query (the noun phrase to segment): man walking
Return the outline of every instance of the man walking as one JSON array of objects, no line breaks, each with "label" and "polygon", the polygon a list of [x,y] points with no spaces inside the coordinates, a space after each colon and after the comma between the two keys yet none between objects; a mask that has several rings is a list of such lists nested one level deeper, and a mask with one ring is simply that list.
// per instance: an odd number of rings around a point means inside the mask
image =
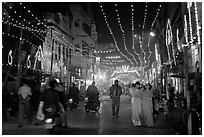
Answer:
[{"label": "man walking", "polygon": [[18,92],[19,98],[19,107],[18,122],[18,127],[23,127],[23,123],[24,115],[26,114],[28,120],[28,124],[32,124],[32,113],[30,103],[30,96],[32,95],[31,90],[31,89],[28,85],[28,80],[24,79],[23,82],[23,86],[20,87]]},{"label": "man walking", "polygon": [[120,97],[122,93],[122,89],[121,88],[118,84],[118,80],[114,80],[116,81],[114,83],[116,84],[112,85],[113,86],[109,89],[110,93],[110,97],[112,101],[112,116],[115,117],[119,117],[119,113],[120,103]]}]

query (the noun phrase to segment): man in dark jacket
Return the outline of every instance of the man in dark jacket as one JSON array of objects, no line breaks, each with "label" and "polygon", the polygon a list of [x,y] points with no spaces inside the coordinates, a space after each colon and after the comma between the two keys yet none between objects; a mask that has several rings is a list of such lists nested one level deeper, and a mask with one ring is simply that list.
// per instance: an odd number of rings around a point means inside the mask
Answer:
[{"label": "man in dark jacket", "polygon": [[118,84],[118,80],[115,80],[115,85],[111,85],[113,86],[109,89],[110,93],[110,97],[112,100],[112,116],[115,117],[119,117],[119,113],[120,103],[120,97],[122,93],[122,89]]},{"label": "man in dark jacket", "polygon": [[77,88],[75,83],[72,84],[72,87],[69,88],[68,98],[69,97],[70,98],[74,98],[72,99],[76,100],[77,104],[79,101],[79,89]]}]

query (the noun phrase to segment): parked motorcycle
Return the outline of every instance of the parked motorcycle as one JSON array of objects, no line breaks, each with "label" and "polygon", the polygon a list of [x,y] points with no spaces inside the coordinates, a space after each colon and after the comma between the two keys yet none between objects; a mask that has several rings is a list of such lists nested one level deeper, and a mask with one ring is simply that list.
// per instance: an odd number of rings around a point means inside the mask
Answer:
[{"label": "parked motorcycle", "polygon": [[90,99],[86,97],[85,100],[84,104],[85,108],[85,110],[88,114],[90,111],[91,110],[97,112],[100,108],[100,100],[98,99]]},{"label": "parked motorcycle", "polygon": [[58,109],[56,105],[52,104],[48,104],[44,105],[43,109],[43,113],[45,117],[44,121],[45,129],[46,129],[51,133],[53,133],[55,128],[55,127],[63,125],[62,124],[62,123]]},{"label": "parked motorcycle", "polygon": [[68,105],[71,111],[74,109],[76,109],[78,107],[78,103],[76,99],[72,98],[71,97],[68,101]]}]

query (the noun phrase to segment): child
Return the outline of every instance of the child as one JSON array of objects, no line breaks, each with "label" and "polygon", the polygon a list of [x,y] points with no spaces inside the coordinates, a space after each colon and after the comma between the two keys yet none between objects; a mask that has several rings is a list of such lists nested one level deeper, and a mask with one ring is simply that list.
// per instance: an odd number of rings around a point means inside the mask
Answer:
[{"label": "child", "polygon": [[168,119],[167,118],[169,115],[168,102],[168,101],[165,96],[164,98],[163,96],[161,104],[159,105],[163,108],[164,112],[164,119]]}]

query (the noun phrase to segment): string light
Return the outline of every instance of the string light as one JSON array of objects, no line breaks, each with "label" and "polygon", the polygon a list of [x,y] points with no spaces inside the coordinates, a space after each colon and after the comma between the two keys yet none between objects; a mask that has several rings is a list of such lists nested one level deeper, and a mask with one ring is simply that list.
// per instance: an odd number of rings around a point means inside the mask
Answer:
[{"label": "string light", "polygon": [[192,28],[191,15],[190,6],[191,8],[191,3],[189,2],[188,1],[187,5],[189,16],[189,20],[190,34],[190,44],[193,45],[193,41]]},{"label": "string light", "polygon": [[[41,38],[32,32],[32,29],[26,26],[27,27],[21,26],[20,26],[17,24],[15,24],[12,22],[9,23],[8,21],[3,21],[4,24],[8,24],[13,26],[16,27],[28,30],[30,32],[34,35],[39,39],[42,41],[43,41],[45,40]],[[4,18],[3,17],[3,19],[4,19]]]},{"label": "string light", "polygon": [[135,44],[134,40],[135,42],[134,38],[137,36],[134,34],[134,5],[132,2],[131,6],[132,10],[132,42],[133,40],[132,44],[133,43],[132,47],[135,54],[138,56],[140,63],[141,65],[141,59],[139,55],[135,50]]},{"label": "string light", "polygon": [[[33,28],[27,27],[29,26],[24,26],[23,28],[28,30],[30,31],[34,31],[40,33],[38,34],[43,33],[47,32],[45,31],[44,31],[36,27],[35,28],[36,29],[32,29],[34,28],[33,24],[30,22],[28,22],[29,25],[30,23]],[[42,24],[43,25],[48,29],[49,29],[47,25],[42,22],[35,16],[33,16],[35,15],[31,13],[31,10],[29,10],[24,6],[23,5],[23,9],[27,10],[26,9],[28,10],[26,11],[40,23],[38,25]],[[74,45],[69,42],[67,41],[69,40],[65,40],[64,35],[65,34],[60,34],[59,32],[55,31],[53,32],[57,32],[55,33],[62,35],[63,39],[70,45],[72,46],[70,47],[74,47],[72,49],[76,48],[74,46]],[[15,25],[13,26],[20,27],[18,26],[22,24],[19,23],[19,25],[13,23],[11,24],[10,22],[10,25]],[[8,34],[8,36],[14,37],[19,38],[13,35]],[[31,42],[27,41],[28,40],[22,39],[25,40],[27,42],[28,42],[33,45]],[[18,12],[14,11],[15,14],[18,14],[16,13]],[[27,20],[23,19],[24,22]],[[22,4],[23,3],[19,4],[22,5]],[[14,19],[11,20],[14,21]],[[18,21],[15,22],[18,23]],[[79,50],[82,51],[82,49]],[[79,55],[78,52],[77,55]],[[59,40],[58,37],[57,39]],[[50,42],[51,44],[51,39]],[[82,56],[81,54],[80,56]],[[95,55],[94,57],[96,57]],[[103,64],[103,61],[102,62]],[[107,62],[106,63],[107,65]]]},{"label": "string light", "polygon": [[118,21],[118,23],[120,27],[123,37],[123,41],[125,49],[128,53],[128,54],[132,56],[136,64],[138,64],[138,63],[135,58],[134,55],[129,52],[126,45],[125,36],[123,28],[120,21],[120,16],[118,12],[117,5],[118,4],[115,4],[117,17]]},{"label": "string light", "polygon": [[102,13],[103,13],[106,24],[110,32],[110,34],[111,34],[117,49],[121,55],[125,57],[128,61],[129,60],[132,65],[133,65],[133,63],[127,56],[122,53],[118,47],[117,42],[115,39],[115,37],[112,31],[112,29],[111,29],[109,24],[104,13],[103,7],[101,3],[99,2]]},{"label": "string light", "polygon": [[[152,32],[154,25],[156,22],[158,15],[159,17],[159,13],[161,9],[161,6],[163,5],[160,4],[158,9],[157,12],[157,13],[151,26],[150,32]],[[144,67],[147,68],[148,67],[150,63],[150,59],[152,51],[151,51],[149,47],[151,36],[150,34],[149,36],[148,45],[149,53],[150,53],[148,57],[148,64]]]},{"label": "string light", "polygon": [[171,60],[170,55],[169,47],[167,46],[171,45],[172,47],[173,56],[174,60],[174,64],[176,65],[175,50],[174,51],[173,40],[173,36],[171,26],[170,19],[168,19],[167,26],[166,30],[167,28],[166,35],[166,45],[168,50],[169,60],[170,61]]},{"label": "string light", "polygon": [[143,28],[142,26],[143,29],[142,34],[142,38],[139,37],[140,49],[141,47],[143,54],[144,52],[144,58],[143,59],[144,65],[140,64],[143,66],[145,66],[146,62],[147,62],[150,60],[146,61],[145,56],[146,58],[146,53],[143,48],[144,41],[143,43],[144,39],[144,32],[147,15],[148,7],[148,2],[146,2],[145,10],[143,24]]},{"label": "string light", "polygon": [[197,4],[198,3],[194,2],[195,9],[195,13],[196,25],[197,36],[197,40],[199,45],[201,44],[200,37],[200,33],[199,28],[200,30],[198,20],[198,15]]}]

